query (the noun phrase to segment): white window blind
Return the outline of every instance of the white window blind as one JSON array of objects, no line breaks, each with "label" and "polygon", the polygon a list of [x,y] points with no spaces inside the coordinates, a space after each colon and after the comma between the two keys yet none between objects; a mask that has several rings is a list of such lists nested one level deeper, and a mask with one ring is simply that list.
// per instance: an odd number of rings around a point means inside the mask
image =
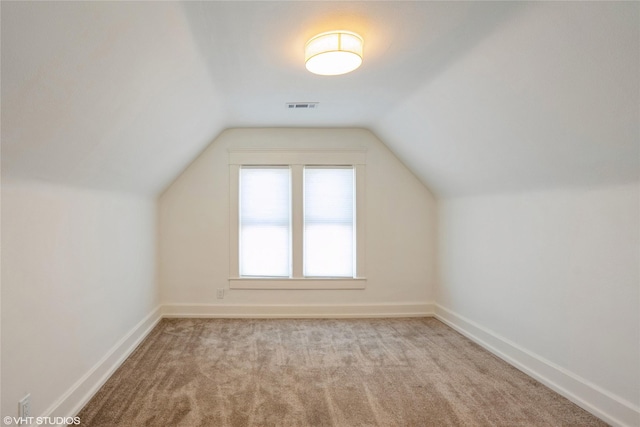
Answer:
[{"label": "white window blind", "polygon": [[304,275],[308,277],[354,277],[354,235],[355,231],[354,222],[355,205],[354,194],[354,169],[350,167],[312,167],[306,166],[304,172]]},{"label": "white window blind", "polygon": [[239,264],[241,276],[276,277],[289,277],[291,273],[291,234],[290,169],[286,167],[245,167],[240,168],[239,239]]}]

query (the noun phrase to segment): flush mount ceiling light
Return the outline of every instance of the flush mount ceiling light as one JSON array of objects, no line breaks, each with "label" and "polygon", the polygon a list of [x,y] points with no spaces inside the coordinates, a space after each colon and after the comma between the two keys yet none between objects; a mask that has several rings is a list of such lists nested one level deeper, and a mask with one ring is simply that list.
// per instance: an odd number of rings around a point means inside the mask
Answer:
[{"label": "flush mount ceiling light", "polygon": [[316,35],[307,42],[305,46],[305,62],[307,70],[313,73],[321,75],[341,75],[352,71],[358,68],[362,64],[363,50],[363,41],[362,37],[355,33],[347,31],[331,31]]}]

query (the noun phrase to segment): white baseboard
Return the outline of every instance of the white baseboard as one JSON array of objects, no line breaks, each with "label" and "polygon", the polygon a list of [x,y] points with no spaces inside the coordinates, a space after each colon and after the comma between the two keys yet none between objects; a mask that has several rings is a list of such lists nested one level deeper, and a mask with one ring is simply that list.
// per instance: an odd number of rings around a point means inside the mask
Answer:
[{"label": "white baseboard", "polygon": [[403,303],[395,304],[363,304],[341,305],[234,305],[214,304],[169,304],[163,306],[163,317],[170,317],[179,318],[183,317],[208,318],[366,318],[389,317],[428,317],[433,316],[433,303],[416,304]]},{"label": "white baseboard", "polygon": [[161,319],[161,306],[158,306],[148,315],[135,326],[108,351],[106,355],[73,385],[70,389],[45,411],[42,417],[74,417],[103,385],[115,371],[151,331]]},{"label": "white baseboard", "polygon": [[507,362],[613,426],[624,427],[640,426],[640,408],[625,400],[520,346],[469,319],[439,305],[434,304],[436,318],[446,324]]}]

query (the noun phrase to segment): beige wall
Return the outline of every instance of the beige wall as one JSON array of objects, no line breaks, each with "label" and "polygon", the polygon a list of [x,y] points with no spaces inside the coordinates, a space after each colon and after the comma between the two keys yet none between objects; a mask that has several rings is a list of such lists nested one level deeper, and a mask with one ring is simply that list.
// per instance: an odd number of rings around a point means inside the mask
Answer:
[{"label": "beige wall", "polygon": [[538,364],[545,375],[579,397],[619,421],[636,424],[640,395],[640,185],[632,184],[591,189],[557,190],[441,200],[439,205],[441,280],[435,299],[443,307],[475,324],[476,330],[490,339],[499,337],[525,353],[523,360],[538,359],[530,365]]},{"label": "beige wall", "polygon": [[[423,184],[369,131],[358,129],[232,129],[224,132],[211,145],[159,198],[159,259],[161,298],[164,304],[258,305],[280,304],[289,305],[320,304],[425,304],[431,301],[435,274],[435,199]],[[328,149],[367,149],[366,185],[367,257],[366,274],[368,278],[366,290],[228,290],[229,264],[229,182],[228,150],[257,148]],[[225,288],[225,299],[216,299],[217,288]]]},{"label": "beige wall", "polygon": [[[27,393],[31,394],[31,416],[51,415],[67,417],[89,390],[76,384],[102,362],[112,348],[158,305],[155,265],[156,228],[155,223],[155,204],[153,200],[107,192],[74,189],[43,184],[11,183],[4,181],[2,185],[2,366],[2,416],[18,416],[18,401]],[[65,401],[67,392],[79,397]]]}]

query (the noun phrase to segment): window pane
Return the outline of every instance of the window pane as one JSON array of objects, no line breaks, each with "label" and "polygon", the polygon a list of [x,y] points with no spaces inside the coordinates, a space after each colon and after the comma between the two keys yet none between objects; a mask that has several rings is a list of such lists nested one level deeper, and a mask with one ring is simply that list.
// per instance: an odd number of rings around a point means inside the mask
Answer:
[{"label": "window pane", "polygon": [[268,276],[289,277],[291,271],[290,262],[291,256],[290,241],[290,172],[288,167],[269,167],[265,168],[249,167],[241,167],[240,175],[240,276]]},{"label": "window pane", "polygon": [[241,276],[278,276],[289,277],[289,230],[287,226],[272,226],[268,225],[262,226],[245,226],[242,228],[240,246],[242,252],[241,259]]},{"label": "window pane", "polygon": [[354,175],[353,168],[341,168],[305,167],[304,174],[304,275],[315,277],[354,277]]}]

